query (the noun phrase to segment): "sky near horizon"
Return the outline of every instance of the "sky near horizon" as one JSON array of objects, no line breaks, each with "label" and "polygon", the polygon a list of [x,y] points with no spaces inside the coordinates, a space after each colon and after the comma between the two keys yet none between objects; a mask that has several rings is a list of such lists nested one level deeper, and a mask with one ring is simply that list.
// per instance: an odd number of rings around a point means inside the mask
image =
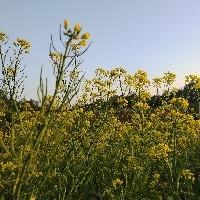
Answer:
[{"label": "sky near horizon", "polygon": [[177,74],[177,84],[182,85],[185,74],[200,74],[200,0],[96,0],[70,0],[7,0],[0,0],[0,31],[7,33],[10,40],[14,40],[19,37],[27,38],[32,44],[32,49],[30,54],[24,59],[28,67],[27,71],[28,77],[26,81],[25,91],[26,97],[37,99],[37,89],[41,65],[43,65],[45,76],[48,77],[51,88],[52,70],[48,60],[50,36],[53,34],[54,40],[59,40],[58,33],[59,25],[65,19],[69,19],[72,26],[77,23],[81,24],[84,30],[91,33],[92,45],[83,57],[84,61],[82,65],[82,70],[86,72],[86,78],[90,78],[97,67],[103,67],[110,69],[114,67],[123,66],[127,70],[132,73],[139,69],[147,71],[150,77],[159,76],[168,71],[171,71]]}]

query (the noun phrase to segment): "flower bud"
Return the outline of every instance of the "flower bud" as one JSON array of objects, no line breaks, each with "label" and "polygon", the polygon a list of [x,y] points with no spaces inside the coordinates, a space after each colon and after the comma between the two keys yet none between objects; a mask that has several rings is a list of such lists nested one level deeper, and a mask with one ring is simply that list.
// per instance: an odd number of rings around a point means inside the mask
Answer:
[{"label": "flower bud", "polygon": [[69,24],[69,20],[66,20],[65,18],[64,23],[64,27],[67,31]]},{"label": "flower bud", "polygon": [[88,44],[87,43],[86,40],[82,40],[77,44],[84,47]]},{"label": "flower bud", "polygon": [[84,33],[81,37],[81,39],[89,39],[90,37],[90,33]]},{"label": "flower bud", "polygon": [[74,32],[77,33],[79,33],[81,29],[81,28],[80,24],[76,24],[74,28]]}]

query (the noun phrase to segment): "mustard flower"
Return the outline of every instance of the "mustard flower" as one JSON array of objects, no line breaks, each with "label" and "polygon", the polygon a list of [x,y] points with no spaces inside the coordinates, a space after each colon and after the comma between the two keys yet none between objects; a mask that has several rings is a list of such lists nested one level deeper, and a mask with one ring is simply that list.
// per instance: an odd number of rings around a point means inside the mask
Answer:
[{"label": "mustard flower", "polygon": [[118,103],[123,106],[127,106],[128,105],[128,101],[125,99],[127,98],[119,97],[117,100]]},{"label": "mustard flower", "polygon": [[26,53],[30,53],[29,52],[31,48],[31,43],[28,41],[27,40],[18,38],[14,43],[14,45],[19,47],[20,49]]},{"label": "mustard flower", "polygon": [[172,85],[175,81],[176,79],[176,74],[169,72],[165,73],[164,74],[163,79],[164,83],[168,86]]},{"label": "mustard flower", "polygon": [[5,41],[7,39],[7,35],[5,33],[1,32],[0,33],[0,43]]},{"label": "mustard flower", "polygon": [[116,190],[117,187],[122,185],[123,183],[123,181],[118,178],[112,181],[112,185]]},{"label": "mustard flower", "polygon": [[82,40],[77,44],[80,46],[81,46],[85,47],[87,44],[86,40]]},{"label": "mustard flower", "polygon": [[49,55],[54,64],[56,64],[60,63],[63,57],[62,54],[56,51],[55,52],[51,52]]},{"label": "mustard flower", "polygon": [[11,67],[7,67],[6,73],[8,77],[13,77],[15,73],[16,73],[15,68]]},{"label": "mustard flower", "polygon": [[140,102],[137,102],[135,105],[135,107],[139,109],[140,110],[147,110],[151,107],[146,103]]},{"label": "mustard flower", "polygon": [[193,183],[195,179],[194,177],[194,174],[188,169],[184,169],[181,174],[182,177],[186,180],[191,180]]},{"label": "mustard flower", "polygon": [[81,39],[89,39],[90,37],[90,33],[84,33],[81,37]]},{"label": "mustard flower", "polygon": [[170,101],[170,103],[174,106],[178,108],[181,108],[186,109],[189,105],[188,101],[185,99],[180,97],[178,98],[172,98]]},{"label": "mustard flower", "polygon": [[67,30],[69,26],[69,20],[65,19],[64,22],[64,28]]},{"label": "mustard flower", "polygon": [[193,74],[186,76],[185,79],[185,83],[187,84],[192,83],[195,85],[193,85],[195,89],[199,89],[200,87],[200,76],[196,75],[191,75]]},{"label": "mustard flower", "polygon": [[153,81],[153,86],[157,88],[160,88],[163,81],[163,79],[159,77],[152,79]]},{"label": "mustard flower", "polygon": [[168,156],[168,155],[171,151],[171,150],[167,144],[161,143],[157,145],[150,148],[148,153],[151,158],[154,159],[162,159],[162,158],[166,159]]},{"label": "mustard flower", "polygon": [[72,49],[72,50],[76,51],[76,50],[80,49],[80,46],[77,44],[72,44],[70,45]]},{"label": "mustard flower", "polygon": [[115,78],[119,76],[119,72],[115,69],[114,69],[110,71],[110,76],[111,78]]},{"label": "mustard flower", "polygon": [[79,33],[81,31],[81,27],[80,24],[76,24],[74,28],[74,32],[77,33]]}]

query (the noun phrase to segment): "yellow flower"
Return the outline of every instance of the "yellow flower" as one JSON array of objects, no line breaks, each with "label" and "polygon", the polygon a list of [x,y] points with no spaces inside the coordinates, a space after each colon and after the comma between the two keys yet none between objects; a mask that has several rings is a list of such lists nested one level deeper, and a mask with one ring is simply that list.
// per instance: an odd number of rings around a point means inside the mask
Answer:
[{"label": "yellow flower", "polygon": [[156,181],[157,180],[160,178],[160,174],[156,172],[157,173],[154,173],[153,177]]},{"label": "yellow flower", "polygon": [[73,50],[78,50],[80,47],[76,44],[72,44],[70,45],[72,49]]},{"label": "yellow flower", "polygon": [[171,99],[170,102],[174,107],[186,109],[189,105],[188,101],[185,99],[181,97],[177,98],[175,98],[175,97]]},{"label": "yellow flower", "polygon": [[164,74],[163,79],[164,83],[168,86],[170,86],[175,82],[176,78],[176,74],[169,72],[165,73]]},{"label": "yellow flower", "polygon": [[147,110],[151,107],[147,104],[148,103],[138,102],[135,104],[135,108],[136,108],[140,110]]},{"label": "yellow flower", "polygon": [[119,71],[118,71],[115,69],[114,69],[110,71],[110,76],[111,78],[115,78],[119,76]]},{"label": "yellow flower", "polygon": [[0,42],[4,42],[7,38],[7,35],[5,33],[1,32],[0,33]]},{"label": "yellow flower", "polygon": [[81,31],[81,27],[80,24],[76,24],[74,28],[74,32],[77,33],[79,33]]},{"label": "yellow flower", "polygon": [[119,97],[117,100],[118,103],[123,106],[127,106],[128,105],[128,101],[124,98],[123,97]]},{"label": "yellow flower", "polygon": [[64,23],[64,28],[67,30],[69,26],[69,20],[66,20],[65,18]]},{"label": "yellow flower", "polygon": [[171,151],[171,150],[167,144],[161,143],[157,145],[150,148],[148,153],[151,158],[154,159],[162,159],[162,158],[166,159],[168,156],[168,155]]},{"label": "yellow flower", "polygon": [[194,174],[188,169],[186,169],[182,171],[181,176],[186,180],[191,180],[193,183],[195,179],[194,177]]},{"label": "yellow flower", "polygon": [[186,76],[185,79],[185,83],[187,84],[192,83],[195,89],[199,89],[200,87],[200,76],[196,75],[191,75],[193,74]]},{"label": "yellow flower", "polygon": [[90,33],[84,33],[81,37],[81,39],[89,39],[90,37]]},{"label": "yellow flower", "polygon": [[138,70],[134,75],[128,75],[126,78],[126,83],[130,86],[137,90],[140,88],[140,90],[146,88],[150,85],[150,81],[148,80],[148,76],[146,72],[142,70]]},{"label": "yellow flower", "polygon": [[120,187],[123,183],[123,181],[118,178],[117,179],[112,181],[112,186],[116,189],[119,185]]},{"label": "yellow flower", "polygon": [[54,64],[59,64],[63,58],[62,54],[58,52],[54,51],[56,52],[51,52],[49,55]]},{"label": "yellow flower", "polygon": [[36,200],[35,196],[33,195],[31,195],[30,200]]},{"label": "yellow flower", "polygon": [[15,43],[14,41],[14,45],[20,47],[22,51],[26,52],[24,53],[29,53],[30,47],[31,49],[31,43],[28,41],[24,39],[18,38],[17,39]]},{"label": "yellow flower", "polygon": [[8,77],[10,77],[14,76],[16,72],[15,69],[16,68],[11,67],[7,67],[7,68],[6,72]]},{"label": "yellow flower", "polygon": [[82,40],[77,44],[84,47],[88,44],[87,43],[86,40]]},{"label": "yellow flower", "polygon": [[160,88],[163,81],[163,79],[159,77],[157,77],[153,79],[153,86],[157,88]]}]

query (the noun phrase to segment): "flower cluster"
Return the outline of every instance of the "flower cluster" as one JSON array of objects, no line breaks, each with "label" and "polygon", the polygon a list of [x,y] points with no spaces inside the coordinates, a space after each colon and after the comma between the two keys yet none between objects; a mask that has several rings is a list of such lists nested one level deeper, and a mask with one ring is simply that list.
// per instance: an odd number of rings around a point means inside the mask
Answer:
[{"label": "flower cluster", "polygon": [[176,74],[175,74],[171,72],[166,72],[165,74],[164,72],[163,80],[166,87],[169,87],[170,86],[175,82],[176,78]]},{"label": "flower cluster", "polygon": [[31,48],[31,43],[25,39],[18,38],[14,43],[14,45],[20,48],[22,52],[23,51],[25,53],[29,53],[29,52]]},{"label": "flower cluster", "polygon": [[159,144],[150,148],[148,154],[152,159],[167,159],[171,150],[168,145],[163,143],[159,143]]},{"label": "flower cluster", "polygon": [[69,27],[69,20],[64,20],[64,35],[65,35],[69,36],[72,40],[71,39],[71,44],[70,44],[73,49],[76,50],[82,47],[86,47],[87,45],[87,40],[90,39],[90,33],[86,32],[81,34],[82,28],[80,24],[76,24],[73,29],[73,32]]},{"label": "flower cluster", "polygon": [[56,51],[55,52],[51,52],[49,55],[51,59],[53,62],[53,64],[58,65],[59,65],[63,58],[62,54]]},{"label": "flower cluster", "polygon": [[184,178],[186,180],[191,180],[193,183],[195,179],[194,177],[194,174],[188,169],[184,169],[181,173],[182,178]]},{"label": "flower cluster", "polygon": [[188,101],[185,99],[180,97],[178,98],[172,98],[170,101],[171,104],[178,109],[187,109],[189,105]]},{"label": "flower cluster", "polygon": [[186,76],[185,79],[185,83],[188,84],[190,83],[191,85],[192,83],[195,89],[200,89],[200,76],[196,75],[191,75],[193,74]]},{"label": "flower cluster", "polygon": [[0,43],[5,42],[7,38],[7,36],[4,32],[0,32]]},{"label": "flower cluster", "polygon": [[15,75],[16,71],[14,67],[7,67],[6,72],[7,76],[9,77],[13,77]]},{"label": "flower cluster", "polygon": [[118,178],[112,181],[112,185],[115,189],[123,184],[123,181],[120,179]]}]

